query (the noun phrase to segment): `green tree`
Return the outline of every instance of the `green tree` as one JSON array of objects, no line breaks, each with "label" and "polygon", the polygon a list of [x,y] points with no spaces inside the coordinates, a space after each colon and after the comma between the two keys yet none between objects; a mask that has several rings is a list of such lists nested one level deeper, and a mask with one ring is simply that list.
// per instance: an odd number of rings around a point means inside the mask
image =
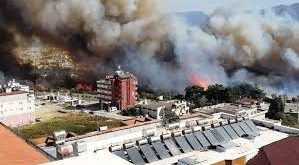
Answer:
[{"label": "green tree", "polygon": [[266,96],[265,92],[261,89],[257,87],[259,86],[254,86],[250,84],[245,83],[241,83],[239,84],[234,84],[227,88],[228,92],[228,99],[226,99],[230,102],[234,102],[239,99],[247,97],[248,98],[258,99],[263,98]]},{"label": "green tree", "polygon": [[205,93],[204,88],[203,88],[199,86],[188,86],[190,87],[186,87],[185,90],[185,98],[190,101],[193,101],[199,97],[203,96]]},{"label": "green tree", "polygon": [[208,99],[204,96],[200,97],[199,97],[195,99],[194,103],[195,107],[202,107],[206,106],[206,105],[208,101]]},{"label": "green tree", "polygon": [[228,94],[228,90],[223,85],[219,84],[214,84],[216,85],[210,85],[206,91],[206,94],[207,100],[208,98],[211,102],[213,99],[216,104],[218,103],[222,103],[227,101]]},{"label": "green tree", "polygon": [[285,103],[281,97],[277,97],[273,99],[272,99],[270,103],[269,110],[268,109],[267,117],[269,117],[269,118],[278,120],[281,119],[281,114],[285,113],[284,112],[285,107]]}]

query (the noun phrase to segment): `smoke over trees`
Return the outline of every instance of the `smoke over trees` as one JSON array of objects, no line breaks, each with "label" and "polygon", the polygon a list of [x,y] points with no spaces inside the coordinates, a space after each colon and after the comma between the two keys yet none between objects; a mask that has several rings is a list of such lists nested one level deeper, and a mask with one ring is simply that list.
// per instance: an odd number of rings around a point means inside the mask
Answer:
[{"label": "smoke over trees", "polygon": [[[20,59],[29,58],[36,58],[18,54],[13,51],[16,47],[31,47],[35,42],[40,47],[58,47],[68,52],[69,60],[72,64],[71,69],[79,78],[92,81],[109,72],[117,65],[121,65],[138,76],[142,84],[152,88],[181,91],[190,83],[197,85],[217,83],[227,84],[245,81],[262,86],[269,91],[298,92],[299,70],[298,58],[299,30],[299,25],[297,21],[289,16],[278,16],[271,11],[257,12],[234,12],[223,10],[218,10],[212,13],[204,26],[189,25],[174,15],[163,12],[165,8],[159,0],[45,0],[0,0],[0,36],[0,54],[1,72],[22,72],[18,68],[24,65]],[[32,73],[30,69],[40,68],[32,63],[27,68],[24,78]]]}]

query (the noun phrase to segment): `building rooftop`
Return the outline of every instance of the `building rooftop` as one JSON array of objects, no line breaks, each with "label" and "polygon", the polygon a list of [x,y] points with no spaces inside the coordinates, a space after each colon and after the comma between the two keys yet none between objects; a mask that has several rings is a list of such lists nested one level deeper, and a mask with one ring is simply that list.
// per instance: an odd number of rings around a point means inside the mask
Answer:
[{"label": "building rooftop", "polygon": [[249,160],[247,164],[250,165],[257,165],[261,164],[268,165],[278,165],[283,164],[294,165],[298,164],[299,144],[299,137],[297,136],[292,136],[265,146],[261,148],[259,152],[254,158]]},{"label": "building rooftop", "polygon": [[[223,150],[213,149],[209,148],[208,150],[192,150],[189,152],[183,153],[173,156],[166,158],[154,160],[153,162],[149,163],[144,163],[153,165],[174,164],[181,160],[194,160],[195,162],[199,162],[199,164],[213,164],[228,160],[233,160],[242,157],[252,158],[262,147],[286,138],[289,137],[289,134],[263,127],[258,126],[259,135],[252,139],[244,137],[239,137],[231,140],[230,142],[236,144],[234,147]],[[77,164],[82,162],[89,164],[97,164],[100,162],[104,164],[109,160],[109,163],[118,164],[130,164],[130,162],[128,161],[121,160],[121,155],[120,157],[116,156],[116,152],[110,153],[107,148],[103,148],[95,154],[92,152],[88,152],[77,157],[63,160],[62,161],[54,162],[49,163],[49,165],[56,164]],[[134,136],[127,136],[127,140],[123,139],[124,144],[130,144],[127,142],[134,142],[134,140],[129,140]],[[101,142],[97,142],[93,141],[95,142],[91,142],[93,146],[97,145]],[[139,145],[141,150],[138,153],[144,152]],[[129,157],[134,156],[129,153],[128,154]],[[108,143],[113,144],[112,140]],[[146,157],[140,159],[148,159]],[[248,157],[249,154],[252,157]]]},{"label": "building rooftop", "polygon": [[115,155],[106,150],[101,150],[94,153],[90,153],[83,155],[79,157],[75,157],[67,159],[62,160],[60,161],[56,161],[48,163],[42,164],[45,165],[73,165],[77,164],[96,165],[102,164],[121,165],[130,165],[132,164]]},{"label": "building rooftop", "polygon": [[49,162],[49,160],[45,153],[42,153],[39,149],[34,147],[28,143],[24,140],[15,135],[11,130],[2,124],[0,123],[0,153],[0,164],[7,165],[32,165],[44,163]]},{"label": "building rooftop", "polygon": [[147,104],[143,104],[139,105],[145,108],[148,108],[154,110],[155,110],[160,107],[164,107],[165,106],[167,108],[171,108],[174,104],[178,102],[178,100],[172,100],[168,101],[148,101]]},{"label": "building rooftop", "polygon": [[244,138],[238,138],[231,141],[235,143],[239,146],[227,150],[223,152],[220,152],[216,150],[199,151],[195,151],[195,150],[191,152],[179,155],[151,163],[151,165],[155,165],[172,164],[178,162],[178,160],[183,158],[190,157],[194,159],[198,162],[203,162],[203,164],[212,164],[220,162],[224,160],[231,160],[242,156],[245,155],[257,152],[259,148],[263,147],[261,146],[267,145],[271,143],[288,137],[288,134],[268,129],[262,129],[262,131],[260,131],[260,136],[259,136],[254,139],[249,140]]}]

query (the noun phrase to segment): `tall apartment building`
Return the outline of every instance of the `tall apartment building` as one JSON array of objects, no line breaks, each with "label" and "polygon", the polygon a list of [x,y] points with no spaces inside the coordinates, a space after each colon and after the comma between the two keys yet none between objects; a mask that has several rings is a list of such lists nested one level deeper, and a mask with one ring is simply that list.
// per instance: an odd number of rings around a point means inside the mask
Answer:
[{"label": "tall apartment building", "polygon": [[97,89],[98,97],[100,101],[102,110],[103,109],[107,109],[110,107],[117,107],[117,109],[122,110],[132,107],[136,105],[137,93],[137,88],[138,82],[136,77],[130,73],[126,72],[123,72],[119,67],[115,74],[113,75],[106,76],[106,78],[101,80],[97,81]]},{"label": "tall apartment building", "polygon": [[34,102],[35,100],[34,95],[29,94],[29,86],[20,85],[18,82],[17,84],[14,80],[4,85],[0,85],[0,122],[1,122],[6,125],[12,127],[20,126],[32,123],[35,121],[34,113],[35,107]]}]

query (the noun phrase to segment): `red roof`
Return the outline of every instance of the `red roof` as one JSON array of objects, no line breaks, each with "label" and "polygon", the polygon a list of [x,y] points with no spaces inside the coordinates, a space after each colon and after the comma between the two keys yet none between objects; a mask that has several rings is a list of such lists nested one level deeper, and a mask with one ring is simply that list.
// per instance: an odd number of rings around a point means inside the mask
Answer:
[{"label": "red roof", "polygon": [[35,165],[43,163],[50,162],[49,161],[46,156],[45,156],[36,148],[35,148],[27,143],[22,139],[17,136],[13,133],[5,126],[0,123],[0,164],[3,165]]},{"label": "red roof", "polygon": [[292,136],[268,145],[261,148],[256,156],[248,161],[246,165],[298,165],[299,163],[299,136]]}]

